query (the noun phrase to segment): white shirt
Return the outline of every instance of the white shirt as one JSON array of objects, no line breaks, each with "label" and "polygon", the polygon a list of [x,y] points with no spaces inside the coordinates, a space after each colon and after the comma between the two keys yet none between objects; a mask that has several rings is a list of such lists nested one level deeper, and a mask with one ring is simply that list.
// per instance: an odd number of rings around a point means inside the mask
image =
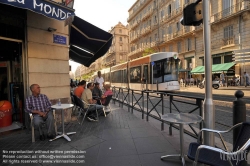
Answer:
[{"label": "white shirt", "polygon": [[94,83],[98,82],[100,86],[101,90],[102,89],[104,81],[103,77],[99,77],[97,76],[94,81]]}]

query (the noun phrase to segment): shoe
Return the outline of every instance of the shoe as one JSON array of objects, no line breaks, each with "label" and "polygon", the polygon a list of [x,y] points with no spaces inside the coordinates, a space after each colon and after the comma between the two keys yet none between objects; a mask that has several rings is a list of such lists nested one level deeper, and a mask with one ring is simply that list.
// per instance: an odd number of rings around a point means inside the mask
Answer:
[{"label": "shoe", "polygon": [[96,117],[92,116],[88,116],[87,119],[92,122],[94,122],[98,121]]},{"label": "shoe", "polygon": [[47,138],[49,139],[53,139],[57,136],[54,134],[49,134],[48,132]]},{"label": "shoe", "polygon": [[108,111],[104,113],[106,114],[107,115],[112,111]]},{"label": "shoe", "polygon": [[45,137],[43,133],[41,136],[40,134],[40,140],[43,141],[45,140]]}]

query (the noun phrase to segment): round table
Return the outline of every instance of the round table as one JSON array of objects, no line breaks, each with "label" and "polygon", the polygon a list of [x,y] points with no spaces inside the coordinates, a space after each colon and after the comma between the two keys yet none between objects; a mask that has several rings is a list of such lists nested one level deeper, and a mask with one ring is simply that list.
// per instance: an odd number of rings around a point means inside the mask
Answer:
[{"label": "round table", "polygon": [[181,153],[179,154],[170,155],[162,156],[161,159],[164,159],[170,157],[180,157],[182,161],[183,166],[185,166],[185,160],[183,150],[184,140],[183,136],[184,132],[183,125],[187,125],[199,123],[203,120],[201,116],[193,114],[185,113],[167,113],[162,116],[161,119],[167,122],[172,123],[179,124],[180,130],[179,128],[180,134],[180,149]]},{"label": "round table", "polygon": [[71,104],[63,104],[59,105],[57,104],[50,107],[56,110],[61,110],[61,114],[62,126],[62,132],[60,133],[61,132],[57,132],[61,134],[60,135],[57,135],[54,139],[50,139],[49,141],[53,141],[59,138],[64,137],[66,140],[71,141],[71,139],[67,136],[70,135],[74,134],[77,132],[73,132],[65,133],[64,126],[64,110],[71,108],[75,105]]}]

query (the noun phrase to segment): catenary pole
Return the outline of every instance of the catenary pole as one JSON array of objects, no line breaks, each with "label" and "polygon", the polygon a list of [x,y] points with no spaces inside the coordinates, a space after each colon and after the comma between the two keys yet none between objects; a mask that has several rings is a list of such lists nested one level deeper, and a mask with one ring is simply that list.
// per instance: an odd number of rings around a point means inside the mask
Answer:
[{"label": "catenary pole", "polygon": [[[204,120],[204,126],[205,128],[214,129],[215,123],[215,114],[213,101],[212,90],[212,72],[211,45],[211,37],[210,10],[210,0],[203,0],[203,32],[204,40],[205,66],[205,98],[203,106],[204,112],[203,116]],[[214,134],[211,132],[205,132],[204,135],[204,144],[212,146],[214,146]]]}]

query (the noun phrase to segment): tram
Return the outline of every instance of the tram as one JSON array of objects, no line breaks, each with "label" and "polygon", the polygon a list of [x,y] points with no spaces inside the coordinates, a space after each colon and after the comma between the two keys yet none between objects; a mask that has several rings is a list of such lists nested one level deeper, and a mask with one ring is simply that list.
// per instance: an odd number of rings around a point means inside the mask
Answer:
[{"label": "tram", "polygon": [[[179,90],[180,88],[178,80],[178,76],[179,62],[178,53],[174,52],[161,52],[152,54],[133,60],[113,66],[110,68],[106,68],[101,70],[102,75],[106,83],[109,82],[112,86],[121,87],[125,87],[138,90],[149,90],[166,91]],[[97,75],[97,71],[96,73],[93,75]]]}]

